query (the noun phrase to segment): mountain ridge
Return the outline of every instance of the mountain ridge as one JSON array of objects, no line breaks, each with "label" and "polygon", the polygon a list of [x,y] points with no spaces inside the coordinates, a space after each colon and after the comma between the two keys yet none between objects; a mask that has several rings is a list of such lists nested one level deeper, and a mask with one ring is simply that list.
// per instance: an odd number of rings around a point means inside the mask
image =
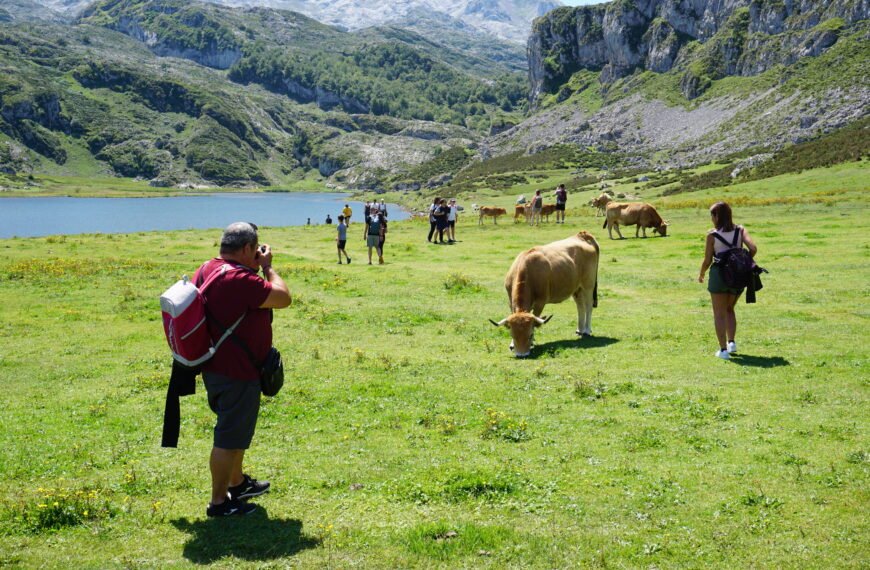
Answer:
[{"label": "mountain ridge", "polygon": [[[313,18],[326,24],[340,27],[346,30],[357,30],[369,27],[390,24],[405,20],[410,14],[425,12],[435,17],[446,16],[459,21],[479,32],[484,32],[497,38],[521,44],[525,42],[531,21],[551,9],[563,4],[558,0],[407,0],[398,2],[391,0],[210,0],[213,4],[239,8],[262,7],[295,11]],[[75,17],[89,6],[93,0],[36,0],[39,4],[70,17]]]}]

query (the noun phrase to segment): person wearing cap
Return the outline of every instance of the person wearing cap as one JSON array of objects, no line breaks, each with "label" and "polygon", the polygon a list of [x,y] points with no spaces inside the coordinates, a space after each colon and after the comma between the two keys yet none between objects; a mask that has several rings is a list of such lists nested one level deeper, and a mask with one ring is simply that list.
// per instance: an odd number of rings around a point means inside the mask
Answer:
[{"label": "person wearing cap", "polygon": [[207,517],[217,517],[248,514],[256,509],[247,499],[267,493],[270,482],[257,480],[244,473],[243,460],[253,438],[259,410],[261,389],[258,363],[264,360],[272,345],[272,310],[288,307],[292,302],[288,287],[272,266],[273,253],[269,245],[259,245],[257,225],[237,221],[226,228],[221,239],[219,256],[203,263],[194,275],[194,283],[200,285],[216,271],[225,272],[209,286],[207,298],[209,332],[215,343],[233,323],[239,322],[231,334],[236,340],[221,343],[214,355],[201,366],[210,407],[217,417],[210,460],[212,486],[211,500],[206,509]]}]

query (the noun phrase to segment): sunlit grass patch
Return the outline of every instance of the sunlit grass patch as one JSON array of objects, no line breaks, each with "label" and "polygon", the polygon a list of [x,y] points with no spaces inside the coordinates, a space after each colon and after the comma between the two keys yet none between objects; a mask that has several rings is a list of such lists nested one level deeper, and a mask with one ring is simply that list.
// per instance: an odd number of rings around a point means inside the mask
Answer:
[{"label": "sunlit grass patch", "polygon": [[520,483],[514,474],[506,472],[489,473],[480,471],[454,473],[444,482],[441,495],[448,500],[453,501],[470,499],[495,500],[514,493],[520,488]]},{"label": "sunlit grass patch", "polygon": [[97,522],[115,516],[119,510],[110,503],[104,490],[93,488],[70,489],[66,488],[40,488],[36,490],[35,495],[19,501],[4,504],[0,513],[0,519],[5,521],[10,531],[20,531],[32,533],[52,532],[68,527]]},{"label": "sunlit grass patch", "polygon": [[413,528],[400,540],[411,553],[443,561],[454,560],[465,557],[488,557],[502,548],[517,543],[517,535],[515,531],[501,526],[479,525],[471,523],[452,523],[445,521],[421,523]]},{"label": "sunlit grass patch", "polygon": [[146,260],[107,258],[98,260],[83,257],[79,258],[61,258],[31,259],[14,262],[5,268],[0,274],[3,278],[11,280],[42,281],[82,278],[109,272],[134,271],[146,271],[155,268],[155,264]]},{"label": "sunlit grass patch", "polygon": [[485,439],[493,438],[500,439],[511,442],[521,442],[530,439],[531,435],[527,421],[522,419],[516,419],[504,412],[493,409],[487,409],[485,412],[485,424],[482,436]]},{"label": "sunlit grass patch", "polygon": [[461,273],[453,272],[446,277],[443,283],[444,288],[449,292],[457,294],[462,293],[475,293],[481,291],[482,288],[479,284],[469,277]]}]

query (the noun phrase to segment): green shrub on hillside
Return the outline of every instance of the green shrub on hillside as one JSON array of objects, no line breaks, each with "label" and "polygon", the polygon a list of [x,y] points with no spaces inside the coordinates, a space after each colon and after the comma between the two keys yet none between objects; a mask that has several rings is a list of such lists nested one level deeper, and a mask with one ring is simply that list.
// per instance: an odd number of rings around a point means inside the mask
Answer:
[{"label": "green shrub on hillside", "polygon": [[459,182],[501,173],[572,168],[592,168],[613,167],[620,163],[621,157],[615,154],[592,151],[576,145],[563,144],[552,146],[533,154],[527,155],[520,151],[492,158],[488,160],[474,163],[456,178]]},{"label": "green shrub on hillside", "polygon": [[411,180],[419,182],[425,182],[434,177],[441,174],[454,174],[459,171],[472,160],[474,154],[462,147],[454,147],[439,153],[432,159],[417,166],[409,172],[407,177]]},{"label": "green shrub on hillside", "polygon": [[152,178],[156,176],[171,164],[171,155],[167,152],[156,149],[151,141],[145,140],[130,140],[119,144],[105,147],[95,156],[99,159],[108,162],[112,167],[116,174],[128,177],[139,177]]},{"label": "green shrub on hillside", "polygon": [[[870,118],[864,118],[842,129],[822,136],[814,140],[786,147],[770,160],[753,169],[741,172],[735,180],[730,176],[737,164],[731,163],[722,168],[682,178],[679,185],[664,191],[662,195],[670,195],[730,185],[730,184],[769,178],[785,174],[801,172],[805,170],[832,166],[836,164],[861,160],[870,156]],[[656,187],[652,182],[647,187]]]},{"label": "green shrub on hillside", "polygon": [[408,119],[419,119],[464,125],[466,116],[486,113],[496,108],[509,111],[522,106],[525,100],[525,83],[520,75],[507,75],[490,85],[457,71],[414,49],[399,43],[364,45],[348,53],[322,51],[306,53],[258,42],[248,47],[243,58],[230,69],[229,79],[243,83],[258,83],[303,102],[315,101],[322,106],[340,107],[349,112],[391,116]]},{"label": "green shrub on hillside", "polygon": [[22,142],[33,150],[49,158],[58,164],[64,164],[67,159],[67,153],[63,146],[60,138],[49,130],[37,123],[30,120],[25,119],[18,122],[16,129]]},{"label": "green shrub on hillside", "polygon": [[251,180],[263,184],[269,183],[254,159],[252,149],[242,140],[209,117],[203,117],[197,123],[192,137],[188,142],[184,150],[187,166],[194,170],[204,179],[221,184],[226,184]]},{"label": "green shrub on hillside", "polygon": [[864,159],[870,156],[870,118],[864,118],[844,128],[811,141],[787,147],[777,154],[774,159],[763,164],[745,175],[740,176],[741,181],[762,179],[783,174],[796,172]]}]

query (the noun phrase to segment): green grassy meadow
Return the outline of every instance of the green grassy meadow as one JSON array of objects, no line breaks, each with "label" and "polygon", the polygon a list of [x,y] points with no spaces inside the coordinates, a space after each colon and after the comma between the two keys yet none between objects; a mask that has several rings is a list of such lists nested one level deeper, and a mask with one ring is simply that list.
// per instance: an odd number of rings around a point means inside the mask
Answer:
[{"label": "green grassy meadow", "polygon": [[[416,220],[390,224],[384,266],[366,266],[361,224],[350,226],[352,265],[336,265],[333,229],[325,226],[261,229],[261,240],[276,250],[275,266],[294,294],[293,306],[274,315],[275,344],[284,354],[289,379],[279,397],[264,400],[247,468],[253,476],[272,481],[272,492],[258,500],[257,514],[230,520],[206,520],[212,416],[201,384],[197,394],[183,399],[179,449],[160,449],[160,430],[170,362],[156,300],[164,289],[216,253],[221,230],[75,236],[0,240],[0,385],[5,387],[0,455],[0,565],[13,567],[136,568],[194,567],[431,568],[866,568],[870,561],[867,508],[870,484],[868,325],[868,164],[861,162],[716,189],[650,199],[671,224],[668,238],[610,240],[586,202],[594,191],[571,194],[567,225],[478,224],[470,212],[461,219],[453,247],[427,244],[428,223]],[[531,359],[515,360],[508,350],[509,334],[486,321],[508,315],[502,280],[515,255],[528,247],[566,237],[582,228],[590,231],[600,243],[599,306],[593,313],[593,338],[577,340],[574,302],[548,306],[554,318],[539,330]],[[731,362],[717,361],[709,295],[697,279],[711,203],[720,197],[735,203],[735,221],[748,227],[759,247],[758,262],[771,271],[755,305],[738,304],[738,355]],[[469,203],[510,205],[514,196],[465,196]]]}]

